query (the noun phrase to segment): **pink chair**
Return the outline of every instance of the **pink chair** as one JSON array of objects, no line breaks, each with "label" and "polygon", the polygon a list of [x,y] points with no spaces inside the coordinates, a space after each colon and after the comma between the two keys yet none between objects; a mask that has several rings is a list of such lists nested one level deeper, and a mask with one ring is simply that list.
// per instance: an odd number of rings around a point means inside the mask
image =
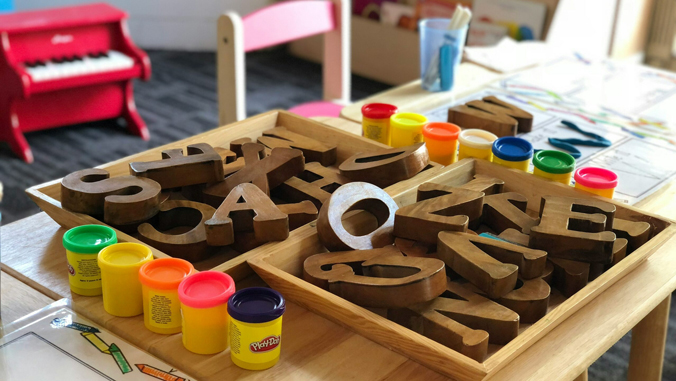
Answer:
[{"label": "pink chair", "polygon": [[218,78],[219,116],[221,126],[246,118],[245,97],[245,53],[264,48],[319,34],[324,34],[323,101],[305,103],[289,110],[304,116],[338,116],[343,106],[349,103],[350,93],[350,0],[319,0],[315,1],[289,1],[277,3],[252,13],[241,19],[234,11],[223,14],[218,21],[218,45],[217,56]]}]

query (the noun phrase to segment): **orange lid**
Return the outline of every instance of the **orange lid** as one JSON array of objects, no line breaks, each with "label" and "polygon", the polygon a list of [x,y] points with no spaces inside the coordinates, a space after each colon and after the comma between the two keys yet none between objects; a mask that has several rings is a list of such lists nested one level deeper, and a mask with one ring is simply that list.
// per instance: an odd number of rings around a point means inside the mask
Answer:
[{"label": "orange lid", "polygon": [[177,289],[183,279],[196,272],[192,264],[185,260],[177,258],[161,258],[144,264],[139,271],[139,279],[142,284],[157,289]]},{"label": "orange lid", "polygon": [[455,124],[443,122],[431,122],[423,126],[422,133],[424,137],[436,140],[446,141],[453,140],[457,140],[460,132],[461,128]]}]

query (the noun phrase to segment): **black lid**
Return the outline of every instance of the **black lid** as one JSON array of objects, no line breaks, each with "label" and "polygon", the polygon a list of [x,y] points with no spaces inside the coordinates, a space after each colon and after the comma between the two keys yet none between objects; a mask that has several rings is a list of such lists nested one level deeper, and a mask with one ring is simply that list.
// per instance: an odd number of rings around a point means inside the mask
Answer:
[{"label": "black lid", "polygon": [[231,317],[239,321],[250,323],[262,323],[274,320],[282,316],[285,311],[285,301],[282,295],[273,289],[261,287],[244,288],[236,292],[231,296],[228,302],[228,312]]}]

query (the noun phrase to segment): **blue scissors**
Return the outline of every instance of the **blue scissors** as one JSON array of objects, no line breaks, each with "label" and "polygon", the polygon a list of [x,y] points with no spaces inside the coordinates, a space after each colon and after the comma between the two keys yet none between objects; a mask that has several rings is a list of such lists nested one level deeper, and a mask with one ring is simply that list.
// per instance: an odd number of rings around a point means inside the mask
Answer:
[{"label": "blue scissors", "polygon": [[592,139],[584,139],[570,138],[566,139],[548,138],[548,142],[555,147],[571,152],[570,155],[577,159],[581,157],[581,152],[574,145],[601,147],[609,147],[613,143],[604,137],[588,131],[583,130],[575,124],[566,120],[562,120],[561,123],[567,127],[591,138]]}]

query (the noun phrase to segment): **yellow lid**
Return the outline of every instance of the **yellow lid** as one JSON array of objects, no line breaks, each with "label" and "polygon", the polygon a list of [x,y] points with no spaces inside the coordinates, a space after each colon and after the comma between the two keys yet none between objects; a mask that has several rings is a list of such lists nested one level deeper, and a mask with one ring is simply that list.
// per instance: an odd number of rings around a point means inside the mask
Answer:
[{"label": "yellow lid", "polygon": [[404,129],[415,129],[422,128],[422,126],[428,122],[427,118],[423,115],[415,113],[409,113],[405,112],[395,114],[390,117],[390,126],[395,128]]},{"label": "yellow lid", "polygon": [[118,243],[109,246],[101,250],[98,256],[98,263],[101,268],[105,268],[109,270],[125,270],[131,268],[138,268],[143,264],[153,259],[152,252],[150,248],[142,244],[134,243]]},{"label": "yellow lid", "polygon": [[479,149],[491,149],[494,141],[497,139],[497,136],[487,131],[479,129],[464,129],[460,134],[458,139],[460,144],[469,147]]}]

